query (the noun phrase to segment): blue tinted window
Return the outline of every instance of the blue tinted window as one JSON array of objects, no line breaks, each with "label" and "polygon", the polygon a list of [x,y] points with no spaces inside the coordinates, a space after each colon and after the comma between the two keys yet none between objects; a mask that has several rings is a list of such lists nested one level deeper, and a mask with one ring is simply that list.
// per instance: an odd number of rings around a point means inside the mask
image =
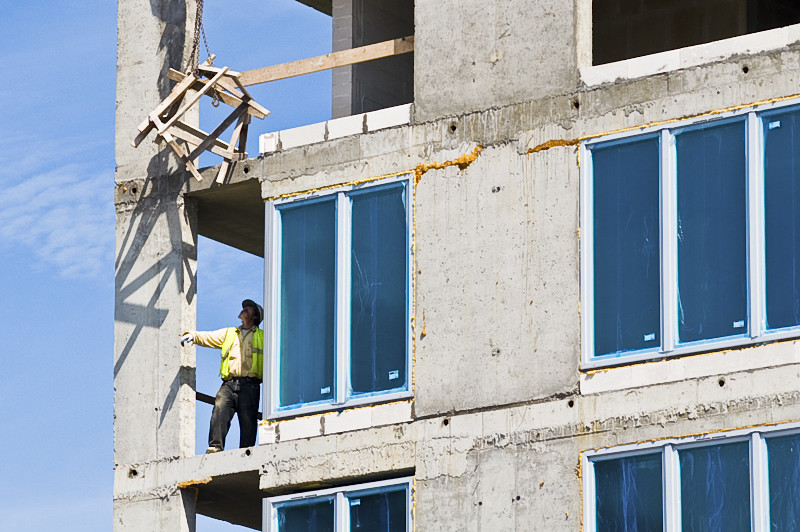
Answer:
[{"label": "blue tinted window", "polygon": [[746,182],[744,121],[739,120],[715,125],[709,125],[680,133],[676,136],[678,214],[679,340],[686,342],[743,334],[747,333]]},{"label": "blue tinted window", "polygon": [[661,453],[657,453],[611,460],[596,461],[594,467],[596,486],[596,531],[601,532],[654,532],[662,530],[663,517],[662,500],[662,462]]},{"label": "blue tinted window", "polygon": [[679,451],[681,495],[681,508],[682,530],[686,532],[750,532],[750,493],[749,448],[748,441],[721,445],[704,446]]},{"label": "blue tinted window", "polygon": [[406,386],[407,316],[407,221],[404,183],[392,186],[352,195],[351,310],[351,387],[354,394],[387,390]]},{"label": "blue tinted window", "polygon": [[313,499],[307,502],[294,503],[287,503],[277,507],[278,525],[279,532],[334,532],[334,499],[328,499]]},{"label": "blue tinted window", "polygon": [[597,147],[592,150],[593,171],[594,251],[594,350],[596,355],[660,346],[659,142],[657,136],[643,140]]},{"label": "blue tinted window", "polygon": [[769,493],[771,530],[775,532],[793,530],[800,530],[800,435],[793,435],[766,439],[767,444],[769,465]]},{"label": "blue tinted window", "polygon": [[764,116],[765,155],[764,159],[765,225],[766,281],[766,322],[769,329],[800,325],[800,112],[793,111]]},{"label": "blue tinted window", "polygon": [[395,488],[367,494],[353,494],[347,496],[350,510],[350,532],[405,532],[407,528],[407,493],[404,486],[399,489]]},{"label": "blue tinted window", "polygon": [[280,208],[281,228],[280,295],[280,350],[279,354],[280,374],[280,405],[284,406],[334,398],[334,368],[336,244],[336,209],[335,198]]}]

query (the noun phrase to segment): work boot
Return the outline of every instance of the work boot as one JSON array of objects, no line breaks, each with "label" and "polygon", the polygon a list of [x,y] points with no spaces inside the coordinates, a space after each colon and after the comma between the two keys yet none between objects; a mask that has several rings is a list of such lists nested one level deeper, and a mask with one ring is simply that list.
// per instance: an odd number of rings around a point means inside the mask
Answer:
[{"label": "work boot", "polygon": [[219,448],[214,446],[211,446],[206,450],[206,454],[210,454],[215,453],[222,451],[223,450]]}]

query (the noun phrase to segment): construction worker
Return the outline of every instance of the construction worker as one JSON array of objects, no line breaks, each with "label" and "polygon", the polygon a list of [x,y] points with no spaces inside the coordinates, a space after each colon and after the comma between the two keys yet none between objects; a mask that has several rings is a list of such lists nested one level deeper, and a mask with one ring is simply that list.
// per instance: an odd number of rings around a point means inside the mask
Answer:
[{"label": "construction worker", "polygon": [[188,331],[182,334],[181,345],[197,344],[201,346],[221,349],[221,362],[220,375],[223,381],[216,395],[211,417],[207,453],[223,451],[226,438],[234,413],[237,414],[240,427],[240,448],[256,445],[257,418],[263,369],[263,331],[257,327],[263,319],[263,308],[252,300],[246,298],[242,303],[242,310],[238,317],[242,322],[241,326],[225,328],[209,332]]}]

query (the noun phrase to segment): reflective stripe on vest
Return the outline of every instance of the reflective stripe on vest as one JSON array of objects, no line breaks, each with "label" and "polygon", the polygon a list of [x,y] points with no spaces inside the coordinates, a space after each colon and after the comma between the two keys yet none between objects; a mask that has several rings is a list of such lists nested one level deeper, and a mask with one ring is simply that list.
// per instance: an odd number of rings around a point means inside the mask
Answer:
[{"label": "reflective stripe on vest", "polygon": [[[252,349],[252,358],[251,371],[257,375],[259,379],[263,379],[263,330],[257,329],[253,332]],[[231,327],[226,330],[226,335],[221,348],[221,360],[220,375],[223,380],[227,380],[230,376],[229,361],[228,354],[238,336],[237,327]]]}]

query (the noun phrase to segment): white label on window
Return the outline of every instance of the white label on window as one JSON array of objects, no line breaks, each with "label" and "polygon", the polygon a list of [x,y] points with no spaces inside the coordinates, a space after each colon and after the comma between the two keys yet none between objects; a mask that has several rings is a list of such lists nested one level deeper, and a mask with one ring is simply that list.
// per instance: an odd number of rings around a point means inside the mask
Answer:
[{"label": "white label on window", "polygon": [[781,127],[781,122],[779,121],[772,121],[774,122],[769,122],[768,127],[769,130],[775,129]]},{"label": "white label on window", "polygon": [[350,506],[356,506],[360,505],[360,499],[350,499]]},{"label": "white label on window", "polygon": [[651,341],[655,340],[655,333],[651,333],[644,335],[644,341]]},{"label": "white label on window", "polygon": [[328,387],[321,388],[320,392],[321,394],[325,394],[330,393],[330,391],[331,389],[329,385]]},{"label": "white label on window", "polygon": [[741,321],[737,321],[733,322],[733,328],[743,328],[745,323],[744,320],[739,320]]},{"label": "white label on window", "polygon": [[399,378],[399,370],[393,370],[388,372],[388,379],[390,380],[394,380]]}]

